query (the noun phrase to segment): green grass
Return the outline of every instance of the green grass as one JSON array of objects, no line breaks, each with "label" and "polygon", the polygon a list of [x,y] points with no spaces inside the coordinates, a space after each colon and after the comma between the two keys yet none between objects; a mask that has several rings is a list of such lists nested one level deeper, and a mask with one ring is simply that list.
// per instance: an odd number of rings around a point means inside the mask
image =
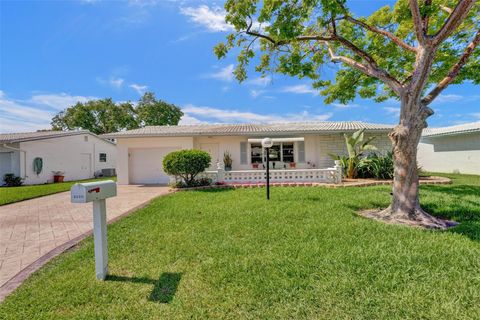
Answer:
[{"label": "green grass", "polygon": [[113,177],[108,178],[92,179],[77,181],[71,181],[60,183],[55,183],[36,185],[30,185],[15,187],[0,187],[0,205],[3,205],[21,201],[57,193],[66,191],[70,190],[72,185],[78,182],[85,182],[101,180],[110,179],[117,179]]},{"label": "green grass", "polygon": [[385,186],[342,189],[278,187],[272,188],[270,203],[265,200],[264,189],[220,190],[181,192],[156,199],[151,205],[109,226],[110,278],[104,282],[96,281],[94,275],[93,241],[90,237],[75,250],[62,255],[37,272],[0,306],[0,319],[329,319],[480,319],[480,176],[449,175],[454,179],[453,185],[423,186],[421,192],[422,203],[431,213],[461,221],[460,226],[448,231],[429,231],[385,224],[357,216],[356,210],[366,208],[383,207],[388,204],[390,188]]}]

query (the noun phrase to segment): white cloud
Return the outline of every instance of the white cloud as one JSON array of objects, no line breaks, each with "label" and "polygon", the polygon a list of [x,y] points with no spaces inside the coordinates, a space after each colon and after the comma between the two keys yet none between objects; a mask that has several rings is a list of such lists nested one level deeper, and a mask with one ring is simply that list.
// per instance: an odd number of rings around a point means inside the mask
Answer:
[{"label": "white cloud", "polygon": [[340,109],[344,109],[360,107],[360,105],[358,104],[353,103],[349,104],[333,103],[331,104],[336,108]]},{"label": "white cloud", "polygon": [[206,78],[211,78],[227,82],[231,82],[234,78],[233,72],[235,68],[233,64],[230,64],[216,72],[205,75]]},{"label": "white cloud", "polygon": [[123,85],[125,80],[122,78],[115,77],[111,77],[107,80],[106,80],[102,78],[97,78],[97,80],[100,84],[110,86],[116,89],[120,89]]},{"label": "white cloud", "polygon": [[247,84],[258,86],[265,87],[266,85],[271,83],[272,79],[270,76],[267,76],[263,77],[258,77],[247,81]]},{"label": "white cloud", "polygon": [[188,125],[199,124],[203,124],[208,123],[200,120],[187,114],[184,114],[179,122],[179,125]]},{"label": "white cloud", "polygon": [[26,100],[21,100],[10,98],[0,89],[0,132],[20,132],[33,131],[41,129],[47,129],[51,127],[50,124],[52,118],[58,111],[74,104],[79,101],[83,102],[97,98],[93,97],[77,96],[72,96],[65,93],[55,94],[48,94],[34,95]]},{"label": "white cloud", "polygon": [[473,113],[471,114],[474,118],[479,119],[480,119],[480,113]]},{"label": "white cloud", "polygon": [[247,122],[260,123],[270,123],[302,121],[324,121],[329,119],[332,115],[331,113],[323,114],[311,114],[307,111],[303,111],[299,113],[294,113],[282,115],[274,114],[262,114],[233,110],[222,109],[205,106],[197,106],[189,104],[182,109],[186,116],[197,119],[202,118],[208,120],[201,120],[204,121],[222,123],[243,123]]},{"label": "white cloud", "polygon": [[157,0],[128,0],[128,4],[132,6],[137,6],[142,8],[148,6],[153,6],[159,3],[159,1]]},{"label": "white cloud", "polygon": [[99,98],[91,96],[74,96],[64,93],[59,94],[41,94],[32,96],[29,102],[36,104],[47,106],[58,110],[62,110],[66,108],[74,105],[78,102],[82,102],[82,103],[86,102],[90,100],[95,100]]},{"label": "white cloud", "polygon": [[226,13],[225,10],[217,6],[210,8],[206,5],[201,5],[198,7],[186,7],[180,9],[181,14],[189,17],[191,21],[199,25],[204,27],[208,30],[212,32],[219,32],[230,31],[234,30],[233,27],[225,22],[225,17]]},{"label": "white cloud", "polygon": [[252,90],[254,89],[250,90],[250,95],[254,98],[255,98],[261,95],[266,91],[264,90]]},{"label": "white cloud", "polygon": [[436,101],[438,103],[457,102],[463,99],[464,97],[460,95],[454,94],[441,94],[433,101]]},{"label": "white cloud", "polygon": [[47,129],[51,127],[49,123],[47,124],[33,122],[25,121],[21,121],[13,120],[8,118],[4,118],[0,118],[0,133],[10,133],[29,132],[33,132],[38,130]]},{"label": "white cloud", "polygon": [[399,116],[400,114],[400,107],[383,107],[384,110],[388,112],[387,113],[392,115],[395,116]]},{"label": "white cloud", "polygon": [[300,84],[300,85],[287,86],[282,89],[282,92],[292,93],[299,94],[308,94],[317,95],[319,94],[318,90],[316,90],[304,84]]},{"label": "white cloud", "polygon": [[146,91],[148,88],[149,87],[145,85],[133,84],[132,84],[128,86],[136,91],[139,95],[143,95]]},{"label": "white cloud", "polygon": [[124,81],[124,79],[120,78],[110,78],[108,83],[112,86],[118,88],[119,88],[123,85]]}]

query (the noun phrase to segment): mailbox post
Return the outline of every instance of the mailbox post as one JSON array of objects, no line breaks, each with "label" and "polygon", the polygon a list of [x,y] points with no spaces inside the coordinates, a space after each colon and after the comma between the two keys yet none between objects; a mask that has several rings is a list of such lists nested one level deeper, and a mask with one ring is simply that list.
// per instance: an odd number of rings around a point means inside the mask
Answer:
[{"label": "mailbox post", "polygon": [[115,182],[110,180],[105,181],[86,183],[78,183],[71,187],[71,203],[82,203],[93,202],[93,225],[94,243],[95,263],[96,277],[100,280],[104,280],[108,272],[108,260],[107,237],[106,204],[106,198],[117,196],[117,187]]}]

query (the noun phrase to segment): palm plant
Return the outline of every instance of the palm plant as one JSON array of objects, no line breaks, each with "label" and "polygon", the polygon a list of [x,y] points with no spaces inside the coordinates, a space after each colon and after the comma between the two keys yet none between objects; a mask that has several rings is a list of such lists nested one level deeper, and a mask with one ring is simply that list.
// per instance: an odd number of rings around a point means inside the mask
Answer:
[{"label": "palm plant", "polygon": [[226,171],[231,170],[233,161],[232,157],[229,151],[225,151],[224,153],[223,160],[225,168]]},{"label": "palm plant", "polygon": [[357,166],[361,157],[365,151],[375,150],[377,149],[374,145],[370,144],[376,137],[370,137],[364,141],[364,133],[365,129],[360,129],[352,134],[351,136],[344,134],[345,139],[348,153],[348,161],[347,166],[346,177],[351,179],[357,177]]}]

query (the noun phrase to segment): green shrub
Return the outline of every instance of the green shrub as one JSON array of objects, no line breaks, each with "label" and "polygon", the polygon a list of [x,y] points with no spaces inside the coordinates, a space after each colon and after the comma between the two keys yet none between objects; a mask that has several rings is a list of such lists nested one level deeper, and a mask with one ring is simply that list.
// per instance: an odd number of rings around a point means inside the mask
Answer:
[{"label": "green shrub", "polygon": [[392,152],[389,152],[385,155],[371,154],[359,160],[357,167],[357,174],[359,178],[364,178],[387,179],[392,179],[394,175],[394,169],[393,156]]},{"label": "green shrub", "polygon": [[204,177],[203,177],[199,179],[195,179],[191,184],[192,185],[188,185],[183,181],[177,181],[170,184],[171,187],[174,188],[184,188],[193,187],[208,186],[212,185],[212,180],[208,178]]},{"label": "green shrub", "polygon": [[163,169],[167,174],[177,176],[182,178],[186,186],[190,187],[195,185],[196,176],[210,166],[211,161],[211,157],[208,152],[192,149],[190,150],[183,150],[171,152],[164,157],[163,162]]},{"label": "green shrub", "polygon": [[8,173],[10,174],[5,174],[3,179],[4,183],[5,186],[10,187],[21,186],[23,182],[22,183],[22,178],[20,177],[15,176],[13,173]]}]

